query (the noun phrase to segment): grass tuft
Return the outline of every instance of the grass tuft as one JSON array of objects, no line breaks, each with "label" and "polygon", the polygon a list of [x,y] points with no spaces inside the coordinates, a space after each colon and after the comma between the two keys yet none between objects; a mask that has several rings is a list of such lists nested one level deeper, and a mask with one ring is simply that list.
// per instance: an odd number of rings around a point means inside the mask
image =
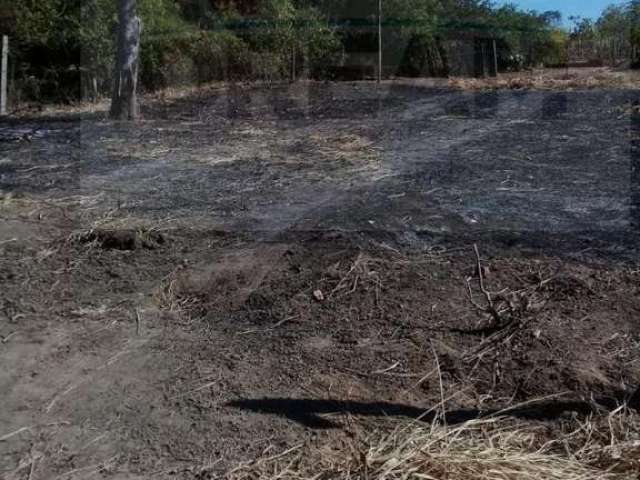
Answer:
[{"label": "grass tuft", "polygon": [[241,465],[227,473],[227,480],[357,480],[630,480],[638,480],[640,473],[640,416],[621,408],[611,414],[578,422],[572,422],[572,428],[551,434],[545,424],[536,423],[516,424],[505,418],[493,418],[474,420],[451,428],[441,424],[420,426],[413,422],[401,424],[389,433],[357,434],[346,442],[327,441],[319,446],[308,444],[298,445],[279,454],[268,451],[264,457]]}]

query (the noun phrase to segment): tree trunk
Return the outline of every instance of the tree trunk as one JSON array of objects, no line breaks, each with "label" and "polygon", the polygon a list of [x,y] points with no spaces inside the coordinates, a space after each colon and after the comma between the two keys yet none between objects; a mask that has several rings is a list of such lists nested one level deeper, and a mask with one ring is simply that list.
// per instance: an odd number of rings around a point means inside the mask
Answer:
[{"label": "tree trunk", "polygon": [[137,0],[118,0],[118,15],[119,25],[118,30],[116,64],[114,80],[114,87],[110,114],[111,118],[119,120],[135,120],[138,116],[139,112],[136,92],[137,86],[139,49],[140,51],[141,19],[136,15]]}]

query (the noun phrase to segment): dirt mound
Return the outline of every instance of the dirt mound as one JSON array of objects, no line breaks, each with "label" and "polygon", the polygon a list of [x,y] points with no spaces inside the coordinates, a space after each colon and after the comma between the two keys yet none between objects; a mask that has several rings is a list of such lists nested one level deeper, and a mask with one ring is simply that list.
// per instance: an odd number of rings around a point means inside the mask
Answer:
[{"label": "dirt mound", "polygon": [[163,307],[171,309],[187,309],[192,313],[203,314],[215,311],[221,313],[235,310],[243,306],[258,308],[268,306],[261,303],[266,300],[256,293],[269,276],[278,274],[282,264],[283,257],[292,251],[285,245],[276,245],[263,247],[234,248],[216,253],[208,262],[195,268],[179,271],[161,293],[161,300]]},{"label": "dirt mound", "polygon": [[[171,305],[220,328],[230,328],[237,333],[265,331],[276,338],[281,331],[291,342],[290,349],[310,363],[325,363],[342,372],[369,380],[368,389],[391,399],[416,387],[432,396],[435,376],[424,376],[439,364],[444,381],[450,387],[469,391],[459,404],[482,408],[508,399],[521,400],[569,390],[579,394],[616,398],[620,393],[620,386],[640,380],[625,354],[637,358],[631,343],[621,348],[619,343],[638,338],[638,327],[634,319],[640,306],[637,272],[576,263],[550,257],[515,258],[505,255],[479,261],[472,250],[417,252],[402,254],[387,250],[331,249],[324,245],[297,247],[271,245],[222,254],[209,263],[178,273],[166,289],[165,305]],[[378,371],[384,371],[385,382],[380,380]]]}]

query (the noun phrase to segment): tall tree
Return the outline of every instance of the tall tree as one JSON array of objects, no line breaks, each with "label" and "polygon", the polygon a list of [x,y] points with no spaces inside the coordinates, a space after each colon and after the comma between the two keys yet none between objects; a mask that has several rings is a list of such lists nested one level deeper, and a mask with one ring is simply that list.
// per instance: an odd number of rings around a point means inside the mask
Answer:
[{"label": "tall tree", "polygon": [[[632,59],[640,63],[640,0],[632,0],[628,5],[627,18],[629,29],[631,55]],[[640,397],[640,388],[638,397]]]},{"label": "tall tree", "polygon": [[135,120],[139,114],[139,109],[137,99],[137,86],[140,43],[140,38],[142,26],[140,18],[137,14],[137,0],[118,0],[118,22],[117,49],[114,85],[110,115],[113,119],[126,120]]}]

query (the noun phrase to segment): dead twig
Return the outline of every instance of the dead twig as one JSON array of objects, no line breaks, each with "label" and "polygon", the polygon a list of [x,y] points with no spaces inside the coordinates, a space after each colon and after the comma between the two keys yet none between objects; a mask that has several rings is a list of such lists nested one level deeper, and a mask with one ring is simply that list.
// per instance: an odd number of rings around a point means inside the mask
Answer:
[{"label": "dead twig", "polygon": [[486,287],[483,267],[478,247],[474,243],[474,251],[476,259],[476,267],[478,274],[478,284],[486,305],[481,305],[474,300],[470,281],[472,277],[467,278],[467,291],[471,303],[479,311],[491,316],[493,321],[491,325],[471,330],[459,331],[462,333],[487,335],[482,341],[469,352],[464,355],[463,359],[468,362],[480,358],[496,348],[499,344],[508,343],[525,323],[527,313],[538,310],[546,303],[536,297],[536,293],[552,280],[556,275],[546,278],[538,273],[538,281],[533,284],[519,290],[504,289],[499,292],[492,294]]},{"label": "dead twig", "polygon": [[440,405],[439,412],[441,416],[442,425],[446,426],[446,419],[445,402],[444,387],[441,369],[438,355],[432,342],[430,340],[430,347],[434,356],[437,371],[439,380],[440,394]]},{"label": "dead twig", "polygon": [[360,252],[347,272],[339,281],[327,296],[327,299],[331,299],[336,294],[342,290],[349,288],[347,283],[351,283],[351,287],[344,295],[353,294],[358,288],[358,286],[372,283],[375,289],[376,301],[380,300],[378,289],[381,288],[381,281],[377,272],[370,269],[370,264],[376,264],[380,261],[367,256]]},{"label": "dead twig", "polygon": [[32,454],[31,458],[30,467],[28,478],[27,480],[32,480],[35,469],[36,462],[40,458]]},{"label": "dead twig", "polygon": [[328,296],[329,300],[336,292],[340,290],[347,279],[351,274],[353,272],[354,272],[357,267],[359,262],[362,255],[361,253],[360,253],[347,273],[342,277],[338,283],[332,290],[329,294]]},{"label": "dead twig", "polygon": [[485,287],[483,271],[483,268],[478,248],[476,244],[474,244],[474,250],[476,258],[476,265],[478,276],[479,287],[486,301],[486,307],[482,307],[474,301],[470,284],[470,278],[467,280],[468,290],[471,302],[478,309],[486,313],[490,314],[493,319],[495,324],[494,326],[499,326],[503,322],[499,311],[495,308],[494,301],[490,292]]},{"label": "dead twig", "polygon": [[372,373],[375,374],[383,374],[388,372],[396,368],[400,365],[400,361],[397,361],[388,367],[380,370],[373,371]]},{"label": "dead twig", "polygon": [[0,442],[6,441],[14,436],[19,434],[25,431],[30,431],[37,428],[58,426],[59,425],[70,425],[70,423],[66,421],[59,422],[55,422],[46,424],[42,424],[38,425],[38,424],[22,427],[16,430],[6,434],[0,437]]},{"label": "dead twig", "polygon": [[0,242],[0,246],[8,243],[17,242],[18,240],[18,238],[12,238],[7,240],[1,241]]},{"label": "dead twig", "polygon": [[0,438],[0,442],[2,442],[7,440],[12,437],[21,433],[24,431],[29,431],[33,427],[22,427],[14,431],[4,435]]},{"label": "dead twig", "polygon": [[138,336],[140,335],[141,323],[140,313],[138,309],[135,310],[136,316],[136,336]]},{"label": "dead twig", "polygon": [[247,330],[242,332],[238,332],[237,335],[244,335],[254,333],[260,333],[272,331],[281,326],[285,323],[298,317],[297,316],[296,314],[295,316],[287,317],[282,319],[277,322],[272,326],[268,328],[262,329],[255,329]]},{"label": "dead twig", "polygon": [[16,331],[9,333],[9,334],[2,338],[1,343],[7,343],[10,339],[12,337],[18,333],[18,331]]},{"label": "dead twig", "polygon": [[469,352],[464,355],[463,359],[468,362],[477,357],[487,354],[490,350],[494,349],[496,345],[511,338],[512,335],[519,325],[512,320],[508,325],[485,338],[481,343],[476,346]]}]

